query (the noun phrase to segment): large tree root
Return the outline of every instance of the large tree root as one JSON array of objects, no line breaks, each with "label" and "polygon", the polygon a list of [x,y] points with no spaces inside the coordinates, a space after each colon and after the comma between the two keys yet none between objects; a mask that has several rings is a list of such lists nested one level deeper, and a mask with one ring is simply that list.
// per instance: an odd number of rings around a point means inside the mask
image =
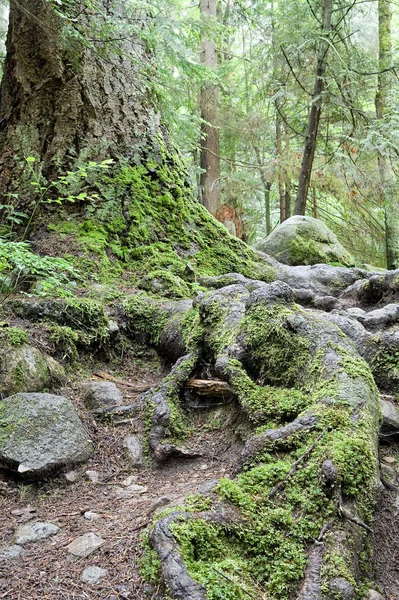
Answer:
[{"label": "large tree root", "polygon": [[[252,380],[257,378],[287,386],[301,386],[308,395],[308,406],[292,421],[249,437],[235,470],[236,476],[245,467],[244,475],[238,475],[231,501],[237,496],[237,510],[241,511],[240,494],[248,494],[245,483],[239,481],[251,481],[252,470],[262,466],[263,455],[278,452],[290,457],[296,448],[306,446],[301,455],[294,454],[286,475],[266,488],[270,505],[262,503],[259,515],[265,520],[274,503],[282,511],[291,510],[285,504],[296,481],[301,481],[301,469],[308,469],[312,480],[316,476],[320,490],[332,511],[325,516],[332,519],[329,531],[318,540],[313,548],[311,536],[305,544],[309,557],[302,584],[297,587],[298,600],[320,600],[326,598],[353,598],[360,573],[358,558],[369,526],[363,513],[358,514],[355,505],[372,501],[372,489],[377,467],[377,443],[379,424],[379,400],[370,372],[351,342],[333,322],[319,311],[303,310],[291,303],[296,294],[285,282],[266,284],[231,275],[227,286],[195,299],[202,335],[199,353],[177,362],[168,379],[147,397],[155,406],[150,443],[156,454],[162,446],[161,440],[168,425],[167,401],[168,383],[182,387],[191,369],[203,358],[213,365],[217,375],[227,381],[245,412],[251,416],[251,402],[248,396],[259,393],[262,399],[262,385],[256,385]],[[190,574],[171,526],[184,517],[180,515],[174,518],[167,517],[154,526],[150,538],[161,562],[162,573],[172,598],[203,600],[207,592]],[[245,555],[245,533],[235,533],[235,524],[227,520],[233,543],[244,548],[241,552]],[[250,516],[244,510],[247,535],[256,535],[257,512]],[[212,568],[219,572],[226,585],[238,585],[225,568],[219,568],[216,563]],[[213,508],[207,512],[209,519],[226,500],[216,493],[212,495]],[[308,515],[301,503],[294,509],[294,514],[304,512],[303,518],[318,520],[320,514]],[[358,476],[357,461],[366,461],[364,475]],[[346,327],[360,330],[348,317]],[[196,521],[192,515],[185,521],[188,527]],[[257,503],[257,493],[244,502]],[[308,494],[304,480],[303,499]],[[333,562],[339,556],[338,567]],[[362,332],[367,330],[358,322]],[[196,518],[204,519],[202,512]],[[193,545],[196,535],[193,527]]]},{"label": "large tree root", "polygon": [[146,404],[152,412],[151,419],[151,427],[148,438],[150,447],[153,452],[156,459],[161,462],[166,460],[172,456],[179,456],[189,457],[193,455],[174,444],[170,443],[164,443],[167,432],[171,427],[172,409],[173,403],[178,402],[178,394],[190,376],[197,362],[196,352],[192,352],[178,359],[167,377],[157,386],[142,396],[140,400]]}]

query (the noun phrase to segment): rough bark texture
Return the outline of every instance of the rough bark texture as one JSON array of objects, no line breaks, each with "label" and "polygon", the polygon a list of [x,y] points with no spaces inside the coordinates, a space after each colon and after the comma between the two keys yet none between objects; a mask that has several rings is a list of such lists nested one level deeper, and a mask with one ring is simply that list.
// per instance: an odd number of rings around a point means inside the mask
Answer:
[{"label": "rough bark texture", "polygon": [[[200,166],[202,170],[200,182],[201,192],[201,203],[215,216],[220,205],[220,137],[218,119],[218,88],[213,82],[208,82],[203,85],[199,101],[202,121],[201,130],[202,135],[201,144]],[[206,33],[201,45],[200,61],[207,67],[213,69],[217,66],[217,51],[215,42],[207,38]],[[206,18],[216,17],[216,0],[201,0],[200,5],[201,14]]]},{"label": "rough bark texture", "polygon": [[[160,132],[159,117],[150,101],[145,79],[139,72],[138,64],[151,59],[143,46],[134,39],[127,39],[104,59],[97,42],[85,46],[82,39],[63,36],[62,28],[65,24],[53,11],[49,3],[43,0],[20,0],[10,2],[10,19],[7,40],[7,52],[1,89],[0,116],[0,161],[1,165],[0,194],[12,190],[24,165],[24,157],[33,156],[40,162],[43,176],[50,177],[63,166],[69,166],[79,157],[86,161],[120,156],[137,163],[148,151],[148,147]],[[88,11],[81,11],[76,7],[77,20],[76,27],[80,30],[94,19],[103,18]],[[111,20],[115,3],[103,2],[104,13]]]},{"label": "rough bark texture", "polygon": [[[399,265],[399,211],[396,184],[396,177],[392,167],[388,148],[379,152],[380,194],[385,213],[386,247],[387,269],[397,269]],[[376,115],[382,125],[389,116],[390,111],[389,104],[389,98],[392,86],[395,82],[393,75],[389,70],[392,64],[392,38],[391,34],[392,12],[390,0],[379,0],[378,5],[379,56],[379,69],[377,90],[375,99]]]},{"label": "rough bark texture", "polygon": [[327,56],[329,48],[329,43],[325,38],[329,34],[331,27],[331,23],[333,0],[324,0],[323,7],[322,32],[318,53],[315,82],[312,97],[312,102],[310,111],[303,155],[296,199],[294,214],[304,215],[305,211],[313,164],[317,141],[317,136],[322,107],[322,95],[325,88],[325,75],[327,63]]}]

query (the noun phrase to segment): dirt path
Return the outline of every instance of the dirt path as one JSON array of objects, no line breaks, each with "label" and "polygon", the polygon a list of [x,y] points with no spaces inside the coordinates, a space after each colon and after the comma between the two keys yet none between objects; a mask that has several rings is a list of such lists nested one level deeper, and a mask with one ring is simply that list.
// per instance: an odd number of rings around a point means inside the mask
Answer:
[{"label": "dirt path", "polygon": [[[140,578],[138,564],[141,554],[141,536],[151,518],[150,513],[156,501],[163,496],[169,506],[182,503],[185,495],[197,493],[205,484],[228,474],[237,449],[232,446],[229,423],[217,408],[201,411],[193,420],[193,434],[188,443],[202,454],[199,458],[169,461],[163,468],[154,466],[145,470],[130,469],[123,443],[124,436],[144,432],[144,415],[140,414],[128,424],[114,427],[96,422],[83,410],[75,390],[62,390],[73,399],[93,439],[96,450],[89,464],[83,467],[76,482],[70,484],[62,477],[40,485],[24,484],[9,479],[4,473],[0,475],[0,546],[13,544],[14,530],[27,519],[53,523],[60,528],[59,533],[44,540],[25,545],[23,555],[15,560],[0,560],[0,597],[9,600],[66,600],[79,599],[102,600],[160,598],[159,590],[154,590]],[[87,558],[75,558],[65,548],[73,539],[89,532],[96,532],[106,541],[102,546]],[[82,571],[89,566],[97,566],[108,570],[107,576],[97,585],[90,585],[81,581]],[[87,470],[97,471],[99,483],[90,482],[85,474]],[[92,523],[83,514],[89,511],[97,513],[101,517]],[[128,484],[143,487],[142,493],[131,493]],[[23,510],[28,506],[35,510],[27,514]],[[14,513],[19,509],[23,511],[22,516]],[[216,428],[221,435],[214,435]],[[128,402],[134,401],[130,395]]]},{"label": "dirt path", "polygon": [[[373,570],[371,574],[373,578],[378,585],[386,600],[398,600],[399,596],[399,487],[395,490],[382,487],[379,495],[373,523]],[[382,477],[392,485],[398,486],[399,480],[399,443],[390,445],[382,445],[380,449]]]}]

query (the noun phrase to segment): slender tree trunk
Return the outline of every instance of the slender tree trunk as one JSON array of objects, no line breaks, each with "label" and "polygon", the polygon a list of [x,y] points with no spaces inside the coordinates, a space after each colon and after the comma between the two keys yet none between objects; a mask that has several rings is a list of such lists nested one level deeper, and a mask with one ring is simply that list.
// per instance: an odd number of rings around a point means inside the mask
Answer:
[{"label": "slender tree trunk", "polygon": [[257,160],[259,167],[259,172],[263,187],[264,198],[265,208],[265,221],[266,235],[270,234],[272,229],[271,224],[271,211],[270,194],[272,183],[268,179],[264,169],[262,157],[259,148],[254,144],[254,149]]},{"label": "slender tree trunk", "polygon": [[323,11],[323,22],[317,60],[316,77],[312,97],[312,103],[309,118],[298,186],[295,208],[295,214],[304,215],[305,211],[317,141],[317,136],[322,107],[322,95],[325,88],[325,77],[329,44],[326,39],[331,29],[331,24],[333,0],[324,0]]},{"label": "slender tree trunk", "polygon": [[316,185],[312,185],[312,207],[313,217],[317,219],[318,217],[317,195]]},{"label": "slender tree trunk", "polygon": [[[386,235],[386,257],[388,269],[399,269],[399,205],[397,195],[397,181],[392,168],[388,151],[381,151],[378,158],[380,177],[380,196],[384,207]],[[391,31],[392,13],[390,0],[378,0],[379,49],[379,70],[377,90],[375,98],[376,114],[380,125],[389,115],[388,101],[393,79],[392,72],[385,70],[390,68],[392,64],[392,40]]]},{"label": "slender tree trunk", "polygon": [[288,219],[291,215],[291,189],[292,185],[291,183],[291,179],[288,167],[290,154],[290,144],[288,128],[286,123],[284,123],[284,137],[285,145],[284,150],[285,164],[284,169],[285,207],[286,218]]},{"label": "slender tree trunk", "polygon": [[[220,136],[218,122],[218,88],[213,82],[206,82],[202,88],[199,99],[202,122],[201,131],[202,135],[200,164],[202,171],[201,176],[200,195],[201,203],[215,216],[220,204]],[[202,39],[200,62],[210,68],[217,68],[217,51],[215,42],[208,39]],[[200,0],[200,13],[207,17],[216,17],[216,0]]]},{"label": "slender tree trunk", "polygon": [[281,163],[282,161],[282,131],[281,122],[278,114],[276,114],[276,138],[275,142],[276,150],[277,162],[278,160],[277,169],[277,177],[279,197],[280,215],[280,223],[281,223],[288,218],[287,214],[286,197],[284,185],[284,175]]}]

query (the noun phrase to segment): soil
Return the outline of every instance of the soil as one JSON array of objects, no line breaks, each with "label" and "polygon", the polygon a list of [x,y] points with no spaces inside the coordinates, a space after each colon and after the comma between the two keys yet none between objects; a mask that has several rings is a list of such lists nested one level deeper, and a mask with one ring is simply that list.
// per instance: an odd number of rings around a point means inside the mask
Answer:
[{"label": "soil", "polygon": [[[386,600],[398,600],[399,596],[399,486],[396,490],[382,487],[379,495],[373,523],[373,556],[371,577],[376,583],[379,590],[383,593]],[[386,456],[399,459],[399,444],[381,446],[380,453],[383,464]],[[390,481],[391,485],[397,486],[399,482],[399,472],[398,461],[394,463],[394,469],[396,473]]]},{"label": "soil", "polygon": [[[23,522],[34,520],[53,523],[61,528],[58,534],[44,540],[25,545],[23,555],[15,560],[0,560],[0,597],[9,600],[61,600],[84,599],[95,600],[138,599],[159,600],[163,598],[162,590],[154,589],[140,578],[139,565],[142,535],[151,519],[150,510],[156,500],[165,495],[169,500],[168,506],[182,504],[186,495],[196,493],[206,484],[229,474],[242,445],[231,433],[246,425],[237,422],[237,414],[234,405],[204,407],[191,414],[192,434],[184,446],[201,454],[198,458],[171,460],[161,467],[153,465],[141,470],[130,468],[123,444],[124,436],[135,434],[144,435],[144,417],[143,412],[119,426],[97,422],[84,408],[79,395],[79,379],[73,385],[55,392],[71,397],[94,442],[95,452],[90,462],[79,469],[79,479],[74,483],[67,482],[64,475],[39,484],[25,483],[10,478],[9,474],[0,471],[0,546],[12,545],[15,529]],[[66,547],[74,538],[89,532],[99,533],[105,541],[104,545],[86,558],[76,558],[68,552]],[[89,566],[98,566],[108,570],[107,576],[96,586],[81,582],[82,571]],[[149,372],[136,366],[125,379],[132,383],[156,383],[161,377],[160,373]],[[117,496],[127,489],[123,483],[131,475],[137,476],[134,483],[146,488],[145,493],[125,498]],[[136,402],[139,395],[132,393],[131,389],[120,387],[127,405]],[[85,473],[88,469],[99,472],[99,483],[88,481]],[[91,523],[84,516],[85,511],[94,511],[102,517]]]}]

